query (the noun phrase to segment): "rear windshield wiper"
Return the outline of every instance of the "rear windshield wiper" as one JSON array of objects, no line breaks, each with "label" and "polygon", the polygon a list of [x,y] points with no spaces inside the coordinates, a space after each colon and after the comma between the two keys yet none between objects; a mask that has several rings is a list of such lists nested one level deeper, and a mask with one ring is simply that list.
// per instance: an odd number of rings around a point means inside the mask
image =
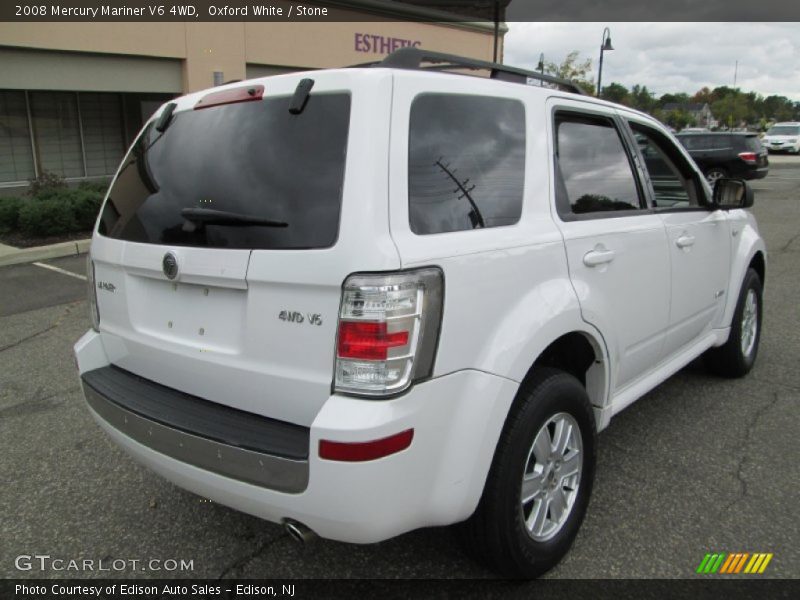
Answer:
[{"label": "rear windshield wiper", "polygon": [[201,227],[206,224],[232,226],[259,226],[283,228],[289,225],[285,222],[272,220],[261,217],[226,211],[203,208],[185,208],[181,210],[181,216],[185,218],[187,222],[184,226],[184,230],[193,231],[197,226]]}]

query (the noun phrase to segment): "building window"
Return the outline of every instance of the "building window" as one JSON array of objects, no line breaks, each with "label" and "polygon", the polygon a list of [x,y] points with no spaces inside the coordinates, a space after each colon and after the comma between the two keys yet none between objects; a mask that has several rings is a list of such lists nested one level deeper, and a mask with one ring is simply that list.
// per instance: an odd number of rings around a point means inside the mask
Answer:
[{"label": "building window", "polygon": [[123,157],[125,143],[123,133],[123,125],[120,98],[118,94],[102,93],[79,93],[80,118],[83,129],[83,135],[86,176],[100,176],[114,173]]},{"label": "building window", "polygon": [[46,171],[71,179],[110,176],[114,174],[123,158],[128,145],[156,109],[174,96],[169,94],[86,92],[68,92],[0,90],[0,186],[11,187],[20,185]]},{"label": "building window", "polygon": [[76,93],[68,92],[31,92],[30,99],[35,149],[40,172],[49,171],[68,177],[81,177],[85,175],[82,153]]},{"label": "building window", "polygon": [[7,181],[22,181],[35,177],[35,172],[28,123],[28,118],[24,91],[0,91],[0,182]]}]

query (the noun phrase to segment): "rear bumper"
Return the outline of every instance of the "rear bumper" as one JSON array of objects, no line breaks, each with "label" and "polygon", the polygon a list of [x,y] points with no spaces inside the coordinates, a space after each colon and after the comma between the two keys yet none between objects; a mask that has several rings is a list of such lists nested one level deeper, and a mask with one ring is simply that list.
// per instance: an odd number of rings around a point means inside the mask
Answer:
[{"label": "rear bumper", "polygon": [[85,372],[81,378],[85,397],[94,414],[126,436],[170,457],[215,473],[283,492],[296,493],[305,490],[308,482],[308,428],[269,419],[203,400],[156,384],[111,366]]},{"label": "rear bumper", "polygon": [[768,165],[767,167],[761,167],[746,171],[745,178],[749,180],[765,178],[768,175],[769,169]]},{"label": "rear bumper", "polygon": [[[93,387],[84,384],[91,414],[106,433],[135,459],[176,484],[219,503],[274,522],[292,518],[308,526],[322,537],[348,542],[369,543],[383,540],[420,527],[451,524],[467,518],[477,506],[500,432],[518,385],[512,381],[478,371],[461,371],[420,384],[401,397],[385,401],[365,400],[334,395],[328,398],[309,429],[307,457],[280,457],[224,444],[221,449],[207,444],[221,441],[202,439],[202,461],[195,453],[180,453],[187,432],[154,432],[156,438],[168,437],[169,443],[154,442],[152,420],[131,425],[131,415],[113,409],[127,410],[97,392]],[[374,461],[351,463],[319,459],[317,449],[321,439],[349,442],[379,439],[413,427],[415,436],[409,449]],[[75,346],[81,376],[110,364],[98,334],[90,331]],[[266,457],[269,467],[255,465]],[[203,462],[216,457],[222,464]],[[291,465],[279,461],[294,461]]]}]

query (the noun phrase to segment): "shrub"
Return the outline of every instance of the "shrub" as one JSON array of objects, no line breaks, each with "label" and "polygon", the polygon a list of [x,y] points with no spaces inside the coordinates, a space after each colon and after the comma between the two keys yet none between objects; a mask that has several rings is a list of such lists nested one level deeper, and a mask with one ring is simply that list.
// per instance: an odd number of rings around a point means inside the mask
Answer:
[{"label": "shrub", "polygon": [[108,189],[110,181],[108,180],[102,180],[98,181],[96,180],[94,181],[84,181],[79,184],[78,189],[83,190],[90,191],[98,193],[103,197]]},{"label": "shrub", "polygon": [[18,219],[18,227],[24,234],[35,237],[44,237],[64,234],[78,230],[73,204],[61,198],[49,198],[41,200],[37,199],[23,203],[19,208]]},{"label": "shrub", "polygon": [[0,232],[18,230],[31,237],[42,237],[62,235],[77,232],[90,231],[94,226],[107,186],[107,182],[83,183],[76,188],[59,187],[58,185],[40,185],[38,194],[31,198],[0,198]]},{"label": "shrub", "polygon": [[0,197],[0,232],[7,232],[16,230],[18,226],[18,215],[19,209],[23,202],[22,199],[15,197]]},{"label": "shrub", "polygon": [[41,199],[51,197],[59,192],[67,189],[67,185],[63,176],[48,171],[44,171],[37,177],[29,180],[30,185],[27,191],[27,195],[31,197],[35,197]]},{"label": "shrub", "polygon": [[93,228],[102,203],[104,191],[99,191],[91,189],[80,189],[70,190],[69,194],[65,194],[63,199],[70,203],[75,218],[77,231],[87,231]]}]

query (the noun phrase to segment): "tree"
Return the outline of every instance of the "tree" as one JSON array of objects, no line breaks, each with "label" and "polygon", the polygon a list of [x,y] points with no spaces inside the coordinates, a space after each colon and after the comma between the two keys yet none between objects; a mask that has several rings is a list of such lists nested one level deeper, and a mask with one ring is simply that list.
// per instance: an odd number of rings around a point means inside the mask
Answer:
[{"label": "tree", "polygon": [[550,62],[547,63],[545,69],[547,73],[565,79],[570,80],[578,84],[589,94],[593,94],[595,90],[594,79],[590,74],[592,70],[592,60],[588,58],[582,61],[579,60],[579,51],[572,51],[566,57],[562,63],[558,64]]},{"label": "tree", "polygon": [[719,98],[706,86],[697,91],[691,99],[692,103],[708,104],[710,105]]},{"label": "tree", "polygon": [[762,100],[760,113],[762,117],[768,120],[781,121],[787,121],[792,120],[795,116],[795,103],[783,96],[772,95]]},{"label": "tree", "polygon": [[637,84],[632,87],[630,93],[630,104],[632,107],[645,112],[649,112],[655,106],[656,102],[652,97],[646,86],[640,86]]},{"label": "tree", "polygon": [[629,90],[623,85],[618,83],[613,83],[603,87],[601,93],[601,98],[618,103],[628,105]]},{"label": "tree", "polygon": [[685,109],[675,109],[677,110],[672,110],[666,113],[664,117],[664,122],[665,122],[676,130],[680,130],[688,126],[695,126],[695,120]]},{"label": "tree", "polygon": [[689,96],[685,93],[681,93],[673,94],[668,93],[662,95],[657,103],[663,108],[667,104],[687,104],[690,100]]},{"label": "tree", "polygon": [[748,121],[751,114],[747,98],[743,95],[732,90],[726,95],[712,104],[712,112],[721,123],[731,128],[736,127],[743,123]]}]

